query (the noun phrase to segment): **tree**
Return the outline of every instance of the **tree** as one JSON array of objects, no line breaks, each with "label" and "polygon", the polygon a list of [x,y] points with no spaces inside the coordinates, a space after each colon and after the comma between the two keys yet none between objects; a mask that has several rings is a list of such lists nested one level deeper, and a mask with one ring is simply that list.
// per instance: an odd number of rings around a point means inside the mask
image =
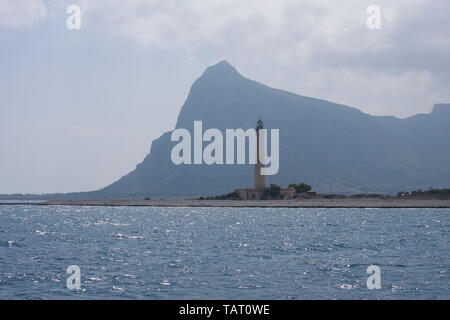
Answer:
[{"label": "tree", "polygon": [[281,192],[281,187],[275,184],[271,184],[270,187],[270,192],[271,196],[275,198],[280,196]]},{"label": "tree", "polygon": [[298,194],[299,193],[305,193],[311,191],[312,187],[309,185],[301,182],[295,187]]},{"label": "tree", "polygon": [[281,192],[281,187],[275,184],[271,184],[269,188],[264,188],[263,194],[263,198],[266,199],[270,197],[272,199],[276,199],[280,198]]}]

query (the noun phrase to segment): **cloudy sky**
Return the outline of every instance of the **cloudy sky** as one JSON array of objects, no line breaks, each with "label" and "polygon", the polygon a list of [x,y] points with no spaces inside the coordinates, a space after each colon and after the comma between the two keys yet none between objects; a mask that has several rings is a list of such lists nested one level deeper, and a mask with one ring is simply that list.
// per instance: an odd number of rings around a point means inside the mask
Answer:
[{"label": "cloudy sky", "polygon": [[[392,115],[403,118],[419,113],[429,113],[435,103],[450,102],[450,0],[207,0],[127,0],[0,0],[0,193],[34,193],[86,191],[102,187],[131,171],[148,153],[151,141],[174,127],[177,115],[192,83],[207,66],[226,59],[245,76],[274,87],[351,106],[373,115]],[[73,3],[81,8],[81,30],[68,30],[66,8]],[[368,5],[378,5],[381,9],[381,30],[369,30],[366,25]]]}]

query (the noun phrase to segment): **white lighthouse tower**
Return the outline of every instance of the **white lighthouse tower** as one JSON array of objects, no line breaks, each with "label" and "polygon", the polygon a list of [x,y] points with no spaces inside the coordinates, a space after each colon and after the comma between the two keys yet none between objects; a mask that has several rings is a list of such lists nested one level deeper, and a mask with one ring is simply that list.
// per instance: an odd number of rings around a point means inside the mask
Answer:
[{"label": "white lighthouse tower", "polygon": [[264,165],[264,159],[261,158],[264,153],[264,137],[262,133],[261,129],[263,129],[263,122],[260,118],[257,123],[256,130],[256,161],[254,175],[254,189],[263,191],[266,186],[265,176],[261,174],[262,169]]}]

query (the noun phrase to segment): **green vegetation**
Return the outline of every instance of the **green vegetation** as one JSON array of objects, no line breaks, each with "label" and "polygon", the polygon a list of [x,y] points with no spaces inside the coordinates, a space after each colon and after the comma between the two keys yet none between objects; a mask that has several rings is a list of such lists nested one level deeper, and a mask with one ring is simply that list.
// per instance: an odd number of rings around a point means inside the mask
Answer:
[{"label": "green vegetation", "polygon": [[302,182],[298,183],[300,184],[289,184],[289,187],[291,187],[295,188],[297,193],[304,193],[308,192],[312,190],[312,187],[309,185]]},{"label": "green vegetation", "polygon": [[450,189],[435,189],[431,186],[428,191],[423,191],[420,189],[416,191],[406,192],[398,192],[397,197],[402,198],[423,198],[444,199],[450,199]]},{"label": "green vegetation", "polygon": [[[303,194],[302,197],[306,197],[315,196],[315,193],[309,193],[313,188],[309,185],[302,182],[298,184],[289,184],[289,188],[295,188],[295,193],[291,190],[283,189],[278,185],[274,184],[270,184],[270,186],[263,189],[262,195],[258,195],[256,198],[264,200],[268,200],[291,199],[296,198],[299,194]],[[197,199],[202,200],[242,200],[240,195],[236,190],[230,193],[216,196],[210,196],[204,197],[202,196]]]},{"label": "green vegetation", "polygon": [[269,188],[264,188],[263,195],[263,199],[279,199],[281,196],[281,187],[275,184],[271,184]]}]

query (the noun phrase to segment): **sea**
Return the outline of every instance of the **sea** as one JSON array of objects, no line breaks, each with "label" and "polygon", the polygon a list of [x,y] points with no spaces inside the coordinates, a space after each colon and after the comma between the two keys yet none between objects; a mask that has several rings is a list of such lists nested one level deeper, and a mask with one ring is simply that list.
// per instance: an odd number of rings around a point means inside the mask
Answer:
[{"label": "sea", "polygon": [[0,205],[0,299],[264,299],[450,299],[450,209],[373,209],[273,208],[117,207],[11,205]]}]

